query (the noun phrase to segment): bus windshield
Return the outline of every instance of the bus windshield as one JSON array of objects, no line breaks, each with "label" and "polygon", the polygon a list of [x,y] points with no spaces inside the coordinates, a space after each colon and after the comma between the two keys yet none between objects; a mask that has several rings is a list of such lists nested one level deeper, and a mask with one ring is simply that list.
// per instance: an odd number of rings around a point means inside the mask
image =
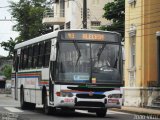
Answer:
[{"label": "bus windshield", "polygon": [[94,83],[108,83],[106,82],[111,81],[113,82],[119,80],[120,82],[119,62],[118,64],[119,58],[119,45],[113,44],[107,44],[104,42],[82,42],[75,41],[71,42],[59,42],[58,56],[57,61],[57,67],[58,71],[57,75],[57,79],[59,82],[76,83],[92,83],[92,79],[95,79]]}]

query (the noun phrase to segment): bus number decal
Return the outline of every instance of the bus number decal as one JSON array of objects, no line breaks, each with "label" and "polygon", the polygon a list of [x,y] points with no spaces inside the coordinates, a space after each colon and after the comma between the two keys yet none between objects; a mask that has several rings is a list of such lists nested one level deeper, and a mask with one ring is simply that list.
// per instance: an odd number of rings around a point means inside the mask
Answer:
[{"label": "bus number decal", "polygon": [[74,102],[74,100],[69,98],[65,98],[64,101],[65,102],[67,103]]}]

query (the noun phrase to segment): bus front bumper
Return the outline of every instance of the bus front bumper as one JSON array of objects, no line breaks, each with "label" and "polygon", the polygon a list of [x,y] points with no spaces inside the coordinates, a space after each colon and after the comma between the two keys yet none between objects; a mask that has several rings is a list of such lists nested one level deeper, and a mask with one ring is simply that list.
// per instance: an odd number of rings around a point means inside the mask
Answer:
[{"label": "bus front bumper", "polygon": [[64,107],[68,108],[81,109],[99,109],[114,108],[121,108],[121,103],[118,98],[117,101],[115,99],[111,101],[111,99],[109,102],[109,100],[105,98],[101,99],[85,99],[73,97],[58,97],[58,100],[54,102],[54,107],[62,108]]},{"label": "bus front bumper", "polygon": [[85,99],[73,97],[59,97],[57,102],[55,102],[54,106],[57,107],[61,107],[59,108],[64,107],[79,109],[94,109],[92,108],[96,109],[105,108],[107,107],[107,100],[105,98],[101,99]]}]

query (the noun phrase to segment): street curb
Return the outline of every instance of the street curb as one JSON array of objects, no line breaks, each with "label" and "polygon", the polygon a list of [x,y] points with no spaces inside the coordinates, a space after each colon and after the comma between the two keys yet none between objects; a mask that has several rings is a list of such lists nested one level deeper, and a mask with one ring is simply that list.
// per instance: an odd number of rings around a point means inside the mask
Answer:
[{"label": "street curb", "polygon": [[[119,109],[115,108],[113,108],[110,110],[116,111],[129,113],[143,115],[155,115],[160,117],[160,110],[154,110],[154,108],[152,112],[152,109],[142,108],[135,108],[138,109],[144,109],[144,111],[142,110],[140,111],[136,111],[134,106],[134,109],[131,109],[131,107],[127,108],[127,107]],[[154,112],[155,111],[157,112]]]}]

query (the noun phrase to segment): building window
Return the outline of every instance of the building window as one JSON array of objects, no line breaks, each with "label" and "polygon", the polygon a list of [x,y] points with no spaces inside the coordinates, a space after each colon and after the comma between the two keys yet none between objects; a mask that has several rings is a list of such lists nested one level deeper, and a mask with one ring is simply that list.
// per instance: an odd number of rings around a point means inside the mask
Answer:
[{"label": "building window", "polygon": [[64,25],[61,25],[60,28],[60,30],[63,30],[64,29]]},{"label": "building window", "polygon": [[70,29],[71,27],[70,26],[70,22],[67,22],[66,25],[66,29]]},{"label": "building window", "polygon": [[60,0],[60,17],[64,17],[65,9],[65,1],[64,0]]},{"label": "building window", "polygon": [[101,22],[99,21],[91,21],[91,29],[97,29],[101,26]]},{"label": "building window", "polygon": [[100,26],[101,24],[101,22],[99,21],[91,21],[91,26]]}]

